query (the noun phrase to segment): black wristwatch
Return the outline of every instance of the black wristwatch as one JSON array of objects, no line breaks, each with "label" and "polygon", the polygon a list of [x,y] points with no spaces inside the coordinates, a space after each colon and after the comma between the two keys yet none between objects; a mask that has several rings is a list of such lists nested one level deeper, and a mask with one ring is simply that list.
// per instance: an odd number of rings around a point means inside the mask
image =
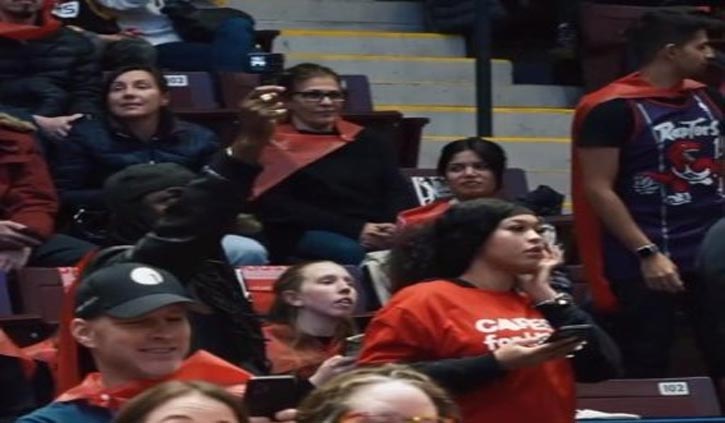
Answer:
[{"label": "black wristwatch", "polygon": [[573,304],[574,300],[572,296],[567,293],[557,293],[553,298],[539,302],[535,304],[535,308],[551,308],[549,307],[558,308],[562,308],[567,307]]},{"label": "black wristwatch", "polygon": [[654,244],[648,244],[643,246],[636,249],[635,252],[637,256],[641,259],[649,258],[660,252],[658,246]]}]

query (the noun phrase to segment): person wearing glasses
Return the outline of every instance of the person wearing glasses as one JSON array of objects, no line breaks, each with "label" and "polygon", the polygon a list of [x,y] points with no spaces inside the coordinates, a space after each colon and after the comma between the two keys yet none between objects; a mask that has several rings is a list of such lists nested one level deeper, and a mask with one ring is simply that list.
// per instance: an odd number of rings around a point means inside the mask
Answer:
[{"label": "person wearing glasses", "polygon": [[[570,295],[556,292],[550,285],[551,270],[561,261],[561,251],[547,246],[539,232],[541,221],[530,210],[499,199],[476,199],[455,204],[438,219],[405,229],[392,252],[391,266],[394,295],[367,326],[359,364],[407,363],[431,377],[454,394],[465,422],[548,423],[571,423],[575,415],[575,381],[593,382],[615,377],[619,369],[619,355],[616,347],[607,334],[596,325],[588,315],[574,304]],[[559,328],[579,324],[582,332],[574,336],[563,333],[549,339]]]},{"label": "person wearing glasses", "polygon": [[300,404],[295,422],[302,423],[455,423],[460,421],[458,408],[445,391],[426,376],[406,366],[389,364],[379,367],[371,367],[354,370],[336,377],[314,391]]},{"label": "person wearing glasses", "polygon": [[359,264],[367,251],[389,248],[395,232],[395,219],[398,212],[414,204],[411,190],[399,171],[391,140],[380,136],[367,129],[347,121],[340,116],[346,98],[339,75],[331,69],[319,65],[306,63],[295,66],[286,71],[281,82],[286,91],[280,101],[288,110],[286,118],[277,122],[256,115],[255,110],[248,110],[245,125],[250,132],[261,131],[273,139],[262,154],[263,172],[255,185],[253,193],[255,213],[264,225],[273,262],[286,262],[291,257],[306,260],[330,260],[342,264]]}]

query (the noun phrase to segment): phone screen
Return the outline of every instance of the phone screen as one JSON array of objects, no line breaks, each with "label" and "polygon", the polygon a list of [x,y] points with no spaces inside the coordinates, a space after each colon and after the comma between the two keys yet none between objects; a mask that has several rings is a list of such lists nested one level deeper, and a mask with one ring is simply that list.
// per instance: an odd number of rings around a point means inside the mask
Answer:
[{"label": "phone screen", "polygon": [[250,416],[259,417],[268,417],[272,418],[278,412],[287,409],[296,407],[299,399],[297,379],[291,375],[276,375],[272,376],[256,376],[248,381],[244,398],[245,405],[249,411]]},{"label": "phone screen", "polygon": [[350,357],[355,357],[359,354],[362,347],[363,340],[364,338],[364,334],[359,334],[353,336],[347,337],[345,341],[345,356]]},{"label": "phone screen", "polygon": [[547,343],[553,342],[568,338],[575,338],[585,340],[591,335],[594,326],[587,324],[583,324],[581,325],[573,325],[563,326],[559,328],[547,338],[544,342]]}]

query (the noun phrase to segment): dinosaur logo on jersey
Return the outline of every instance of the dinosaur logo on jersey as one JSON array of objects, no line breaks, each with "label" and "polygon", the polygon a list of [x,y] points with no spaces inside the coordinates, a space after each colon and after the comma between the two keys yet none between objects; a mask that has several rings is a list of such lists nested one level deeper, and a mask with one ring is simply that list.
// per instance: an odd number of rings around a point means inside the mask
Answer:
[{"label": "dinosaur logo on jersey", "polygon": [[717,163],[713,158],[697,156],[701,154],[702,146],[698,141],[680,140],[674,142],[667,148],[666,157],[671,165],[670,169],[663,172],[646,172],[638,177],[635,182],[635,190],[641,194],[651,194],[655,192],[662,186],[667,187],[669,192],[665,200],[667,204],[675,206],[690,203],[692,200],[689,186],[696,185],[710,186],[716,184],[719,176]]}]

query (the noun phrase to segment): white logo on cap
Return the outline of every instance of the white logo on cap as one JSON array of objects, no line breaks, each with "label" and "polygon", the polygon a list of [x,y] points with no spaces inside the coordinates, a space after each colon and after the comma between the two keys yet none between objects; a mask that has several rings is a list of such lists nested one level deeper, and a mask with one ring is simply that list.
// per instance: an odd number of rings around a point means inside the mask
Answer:
[{"label": "white logo on cap", "polygon": [[163,283],[164,279],[162,275],[157,271],[151,268],[145,267],[140,267],[133,270],[130,275],[130,279],[139,284],[146,285],[157,285]]}]

